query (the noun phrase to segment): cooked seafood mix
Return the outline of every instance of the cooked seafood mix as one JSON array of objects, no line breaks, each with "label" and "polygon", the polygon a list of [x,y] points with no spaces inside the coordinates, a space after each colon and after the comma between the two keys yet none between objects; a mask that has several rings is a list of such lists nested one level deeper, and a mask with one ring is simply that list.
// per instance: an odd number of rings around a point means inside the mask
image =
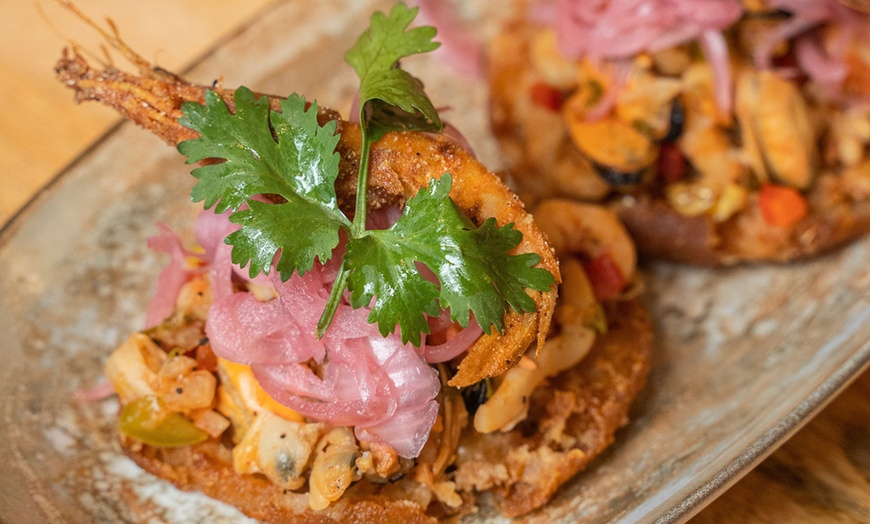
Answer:
[{"label": "cooked seafood mix", "polygon": [[870,44],[870,17],[847,2],[774,0],[645,1],[597,0],[535,3],[491,44],[490,54],[494,128],[512,161],[521,196],[528,201],[556,196],[614,204],[643,252],[694,263],[725,264],[749,260],[787,260],[815,254],[840,244],[870,228]]},{"label": "cooked seafood mix", "polygon": [[[110,40],[138,65],[140,77],[110,67],[92,68],[79,52],[67,52],[57,66],[58,78],[82,100],[101,101],[175,146],[197,166],[192,199],[205,202],[190,243],[163,225],[148,245],[170,256],[147,314],[147,329],[133,335],[107,359],[105,370],[122,404],[118,423],[123,451],[145,469],[183,489],[196,489],[235,506],[254,518],[272,522],[366,520],[424,522],[474,513],[487,492],[506,516],[522,515],[538,508],[613,441],[648,373],[653,329],[639,292],[635,250],[628,233],[610,210],[558,199],[541,203],[534,220],[516,196],[462,145],[436,132],[441,122],[417,80],[395,66],[398,59],[431,47],[432,28],[408,28],[416,13],[399,3],[387,14],[375,13],[370,27],[345,57],[362,77],[359,118],[349,121],[294,94],[286,99],[257,95],[247,89],[205,88],[149,65],[116,38]],[[365,82],[374,77],[394,87],[388,94]]]}]

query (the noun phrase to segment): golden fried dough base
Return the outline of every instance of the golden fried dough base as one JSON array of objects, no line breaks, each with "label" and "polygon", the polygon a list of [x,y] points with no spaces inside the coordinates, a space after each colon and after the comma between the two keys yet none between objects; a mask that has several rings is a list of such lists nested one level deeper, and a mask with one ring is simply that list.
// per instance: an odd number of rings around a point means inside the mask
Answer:
[{"label": "golden fried dough base", "polygon": [[121,437],[122,449],[143,469],[183,490],[195,490],[234,506],[253,518],[273,523],[434,522],[435,516],[457,516],[471,511],[478,492],[491,491],[498,509],[507,516],[516,516],[530,512],[544,505],[560,487],[582,470],[614,441],[616,431],[627,423],[630,406],[645,383],[650,367],[653,334],[651,320],[644,304],[637,299],[607,305],[608,332],[599,338],[589,355],[577,366],[549,380],[549,387],[540,387],[530,400],[532,415],[510,432],[481,435],[466,427],[459,449],[454,478],[461,496],[471,503],[454,510],[435,502],[425,508],[412,501],[415,488],[426,489],[409,479],[401,479],[401,488],[388,491],[364,479],[354,484],[339,501],[322,511],[314,512],[308,508],[306,493],[284,492],[264,477],[233,472],[231,447],[213,440],[191,447],[158,449]]},{"label": "golden fried dough base", "polygon": [[627,423],[631,404],[645,384],[651,361],[653,336],[651,317],[641,300],[607,304],[608,332],[597,340],[592,350],[579,365],[564,372],[549,381],[549,386],[539,388],[531,398],[530,417],[509,432],[484,434],[468,431],[460,444],[457,477],[457,483],[481,481],[480,472],[486,472],[504,464],[510,479],[493,487],[497,505],[505,516],[518,516],[542,506],[554,495],[557,489],[586,467],[592,460],[614,442],[616,431]]},{"label": "golden fried dough base", "polygon": [[123,451],[145,470],[185,491],[200,491],[211,497],[236,507],[251,518],[275,524],[338,524],[384,522],[400,522],[414,524],[432,524],[436,520],[426,515],[419,506],[410,501],[389,499],[376,493],[378,487],[364,480],[358,482],[338,501],[325,510],[315,511],[308,508],[308,495],[284,491],[264,477],[250,474],[240,475],[233,470],[231,448],[213,440],[190,447],[174,448],[156,448],[142,445],[131,439],[121,438]]},{"label": "golden fried dough base", "polygon": [[839,175],[829,173],[821,175],[807,195],[811,213],[792,228],[783,228],[766,224],[756,205],[719,225],[706,216],[689,217],[676,212],[661,198],[642,196],[628,203],[624,201],[615,203],[615,210],[635,241],[639,252],[649,256],[698,265],[717,266],[756,261],[783,262],[808,258],[830,252],[852,241],[870,230],[870,200],[859,200],[848,197],[842,186],[843,182]]}]

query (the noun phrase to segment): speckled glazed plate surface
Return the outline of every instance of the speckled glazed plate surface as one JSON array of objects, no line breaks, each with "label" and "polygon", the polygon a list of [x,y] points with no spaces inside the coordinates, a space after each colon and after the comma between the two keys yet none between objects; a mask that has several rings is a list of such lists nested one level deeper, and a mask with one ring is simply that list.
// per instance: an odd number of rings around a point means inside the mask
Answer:
[{"label": "speckled glazed plate surface", "polygon": [[[182,493],[142,472],[121,453],[113,437],[115,401],[83,405],[73,399],[74,392],[99,382],[102,362],[111,350],[144,322],[144,310],[163,259],[147,250],[145,242],[159,220],[187,233],[196,210],[186,199],[192,179],[176,152],[132,125],[122,124],[89,150],[0,232],[0,392],[0,520],[11,523],[74,522],[234,522],[246,520],[233,509],[194,493]],[[656,319],[656,357],[648,386],[634,408],[631,424],[618,434],[617,443],[543,510],[524,518],[524,522],[674,522],[684,520],[774,449],[866,366],[870,350],[870,238],[827,257],[796,265],[747,267],[718,271],[659,264],[645,266],[650,305]],[[242,84],[274,94],[303,93],[324,105],[347,110],[356,80],[340,60],[374,7],[385,9],[385,2],[330,1],[315,2],[276,2],[248,27],[214,50],[187,77],[205,84],[220,76],[227,86]],[[425,80],[436,104],[453,106],[450,119],[466,133],[483,161],[498,169],[499,153],[487,131],[485,86],[472,78],[458,77],[433,56],[405,65]],[[475,4],[467,5],[470,14],[488,22],[479,26],[485,32],[498,18]],[[499,522],[500,518],[480,513],[471,521]]]}]

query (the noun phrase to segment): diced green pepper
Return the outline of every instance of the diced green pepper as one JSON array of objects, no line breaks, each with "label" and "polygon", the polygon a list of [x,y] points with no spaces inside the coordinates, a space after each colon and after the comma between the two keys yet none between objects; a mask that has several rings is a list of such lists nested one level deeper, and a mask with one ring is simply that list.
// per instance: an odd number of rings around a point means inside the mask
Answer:
[{"label": "diced green pepper", "polygon": [[119,418],[118,426],[121,432],[146,444],[157,447],[178,447],[196,444],[204,441],[208,438],[208,434],[197,426],[188,418],[180,413],[169,411],[157,396],[147,396],[130,402],[122,408]]}]

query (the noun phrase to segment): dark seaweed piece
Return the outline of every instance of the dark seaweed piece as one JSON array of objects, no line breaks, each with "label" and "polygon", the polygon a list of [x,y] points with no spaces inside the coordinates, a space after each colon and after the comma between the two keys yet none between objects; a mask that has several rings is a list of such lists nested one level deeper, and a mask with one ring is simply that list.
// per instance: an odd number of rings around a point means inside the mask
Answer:
[{"label": "dark seaweed piece", "polygon": [[786,9],[776,8],[778,9],[759,9],[747,11],[745,15],[746,18],[777,20],[781,20],[793,18],[794,14],[790,11]]},{"label": "dark seaweed piece", "polygon": [[673,142],[680,138],[684,130],[685,120],[685,106],[679,98],[675,98],[672,103],[669,127],[667,135],[663,138],[662,142]]},{"label": "dark seaweed piece", "polygon": [[485,403],[489,397],[489,382],[487,378],[461,390],[461,394],[467,411],[469,416],[473,417],[479,406]]},{"label": "dark seaweed piece", "polygon": [[632,172],[625,172],[593,161],[593,165],[597,173],[608,183],[615,186],[631,186],[640,184],[645,180],[650,168],[644,167]]}]

